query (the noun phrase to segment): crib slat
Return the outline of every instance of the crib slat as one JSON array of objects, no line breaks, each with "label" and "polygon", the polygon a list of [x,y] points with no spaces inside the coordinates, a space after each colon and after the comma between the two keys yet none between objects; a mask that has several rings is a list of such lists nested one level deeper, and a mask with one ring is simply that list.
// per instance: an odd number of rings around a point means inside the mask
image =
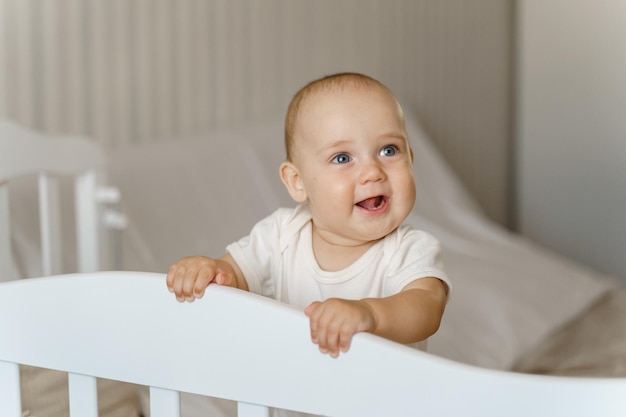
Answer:
[{"label": "crib slat", "polygon": [[76,179],[75,188],[76,216],[77,249],[78,269],[79,272],[94,272],[98,270],[100,266],[99,257],[98,225],[96,198],[96,173],[93,169],[80,175]]},{"label": "crib slat", "polygon": [[69,373],[68,376],[69,400],[70,412],[70,417],[98,417],[97,381],[95,377]]},{"label": "crib slat", "polygon": [[269,409],[268,407],[256,404],[252,404],[243,402],[238,402],[237,407],[237,417],[269,417]]},{"label": "crib slat", "polygon": [[40,174],[38,178],[39,202],[39,212],[41,235],[42,261],[42,267],[43,275],[47,276],[52,274],[61,273],[61,236],[58,183],[57,179],[48,176],[44,174]]},{"label": "crib slat", "polygon": [[180,417],[180,392],[154,387],[150,387],[150,413],[151,417]]},{"label": "crib slat", "polygon": [[20,384],[19,372],[19,368],[18,364],[0,361],[0,417],[21,417],[21,411]]},{"label": "crib slat", "polygon": [[13,266],[11,252],[10,223],[9,210],[8,191],[6,183],[0,183],[0,282],[12,280],[16,278],[17,274]]}]

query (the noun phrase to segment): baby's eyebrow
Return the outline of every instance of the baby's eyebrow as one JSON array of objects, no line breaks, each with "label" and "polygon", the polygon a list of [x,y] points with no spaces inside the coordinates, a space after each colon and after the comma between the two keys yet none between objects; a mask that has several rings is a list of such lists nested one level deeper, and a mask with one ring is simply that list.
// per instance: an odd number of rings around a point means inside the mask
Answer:
[{"label": "baby's eyebrow", "polygon": [[[326,143],[318,150],[317,154],[320,155],[330,153],[335,151],[340,150],[348,149],[355,141],[348,139],[339,139],[332,142]],[[395,141],[406,143],[409,143],[406,135],[400,132],[394,132],[392,131],[382,134],[374,140],[378,142]]]},{"label": "baby's eyebrow", "polygon": [[404,134],[396,132],[390,132],[385,134],[384,134],[379,137],[380,140],[397,139],[397,140],[406,141],[408,137]]},{"label": "baby's eyebrow", "polygon": [[343,140],[338,140],[329,144],[329,145],[325,147],[329,148],[340,148],[345,146],[350,143],[350,141],[346,139],[341,139]]},{"label": "baby's eyebrow", "polygon": [[342,140],[338,140],[325,145],[319,150],[318,154],[325,153],[338,149],[341,149],[346,147],[351,141],[343,139]]}]

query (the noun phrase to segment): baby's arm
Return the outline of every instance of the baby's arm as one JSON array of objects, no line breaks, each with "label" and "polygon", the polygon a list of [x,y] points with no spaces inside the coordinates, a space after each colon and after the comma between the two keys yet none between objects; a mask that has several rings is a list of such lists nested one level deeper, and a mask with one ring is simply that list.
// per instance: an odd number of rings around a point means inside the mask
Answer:
[{"label": "baby's arm", "polygon": [[335,357],[349,349],[353,335],[358,332],[369,332],[403,344],[413,343],[426,339],[437,331],[445,308],[447,297],[447,285],[437,278],[424,278],[411,281],[400,293],[384,298],[370,298],[359,300],[329,299],[322,302],[314,302],[304,310],[310,320],[311,334],[313,342],[318,344],[320,351]]},{"label": "baby's arm", "polygon": [[178,301],[187,301],[191,302],[203,296],[207,286],[212,283],[229,286],[248,291],[248,285],[239,267],[230,254],[228,253],[221,257],[216,259],[202,256],[195,256],[185,257],[179,260],[170,266],[166,279],[166,283],[169,290],[175,294]]}]

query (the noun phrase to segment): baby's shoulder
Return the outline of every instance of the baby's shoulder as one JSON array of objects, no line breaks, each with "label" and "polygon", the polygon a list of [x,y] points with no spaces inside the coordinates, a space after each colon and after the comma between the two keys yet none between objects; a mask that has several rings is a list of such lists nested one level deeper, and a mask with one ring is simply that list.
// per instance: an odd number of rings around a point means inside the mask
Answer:
[{"label": "baby's shoulder", "polygon": [[279,245],[281,252],[291,243],[298,240],[302,231],[311,222],[311,215],[307,205],[301,204],[294,208],[279,208],[270,216],[279,236]]},{"label": "baby's shoulder", "polygon": [[311,215],[307,205],[301,204],[295,207],[282,207],[275,210],[269,217],[275,222],[280,225],[281,228],[293,228],[300,229],[305,224],[311,220]]}]

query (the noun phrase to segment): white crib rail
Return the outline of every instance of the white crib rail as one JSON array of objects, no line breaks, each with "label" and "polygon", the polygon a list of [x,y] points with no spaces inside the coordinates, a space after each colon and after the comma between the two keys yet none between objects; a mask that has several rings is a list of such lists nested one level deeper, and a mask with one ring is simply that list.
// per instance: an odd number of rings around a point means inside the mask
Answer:
[{"label": "white crib rail", "polygon": [[[86,376],[95,376],[150,386],[153,417],[178,416],[178,392],[188,392],[240,401],[240,412],[250,416],[267,415],[266,406],[337,416],[459,416],[468,415],[491,416],[622,416],[626,415],[626,379],[591,379],[537,376],[495,371],[460,364],[402,346],[368,334],[358,334],[350,351],[336,359],[320,354],[310,340],[307,320],[302,312],[263,297],[228,288],[211,286],[202,300],[181,304],[167,291],[161,274],[118,272],[104,272],[15,281],[0,284],[0,406],[0,417],[19,417],[16,396],[16,368],[12,362],[67,371],[79,382],[71,394],[93,396],[92,380]],[[72,417],[93,416],[94,398],[84,411],[80,402],[72,401]]]}]

